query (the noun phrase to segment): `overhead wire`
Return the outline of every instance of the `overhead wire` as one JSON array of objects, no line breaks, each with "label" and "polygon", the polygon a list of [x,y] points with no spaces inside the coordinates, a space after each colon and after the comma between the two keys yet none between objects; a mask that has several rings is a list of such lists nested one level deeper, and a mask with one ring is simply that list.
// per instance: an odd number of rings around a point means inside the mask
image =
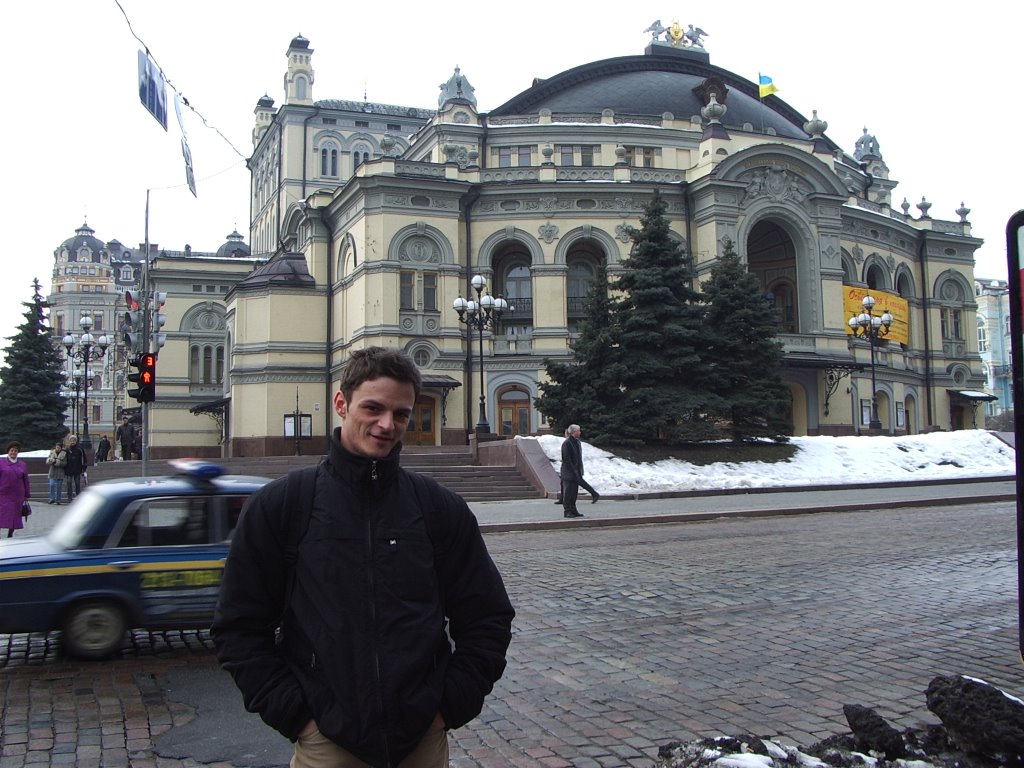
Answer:
[{"label": "overhead wire", "polygon": [[[142,47],[146,55],[157,68],[166,84],[180,99],[181,103],[200,119],[205,127],[212,130],[225,141],[242,160],[247,160],[247,156],[236,147],[226,135],[216,126],[210,123],[189,101],[185,96],[173,83],[159,64],[146,43],[135,31],[126,11],[119,0],[113,0],[124,17],[130,33]],[[218,175],[222,171],[212,175]]]}]

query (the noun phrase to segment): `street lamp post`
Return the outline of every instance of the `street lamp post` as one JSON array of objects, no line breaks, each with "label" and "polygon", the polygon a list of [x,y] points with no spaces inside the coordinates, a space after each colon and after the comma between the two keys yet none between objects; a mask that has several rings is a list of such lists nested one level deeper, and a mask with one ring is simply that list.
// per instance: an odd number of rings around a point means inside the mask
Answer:
[{"label": "street lamp post", "polygon": [[83,431],[81,445],[84,450],[90,450],[92,446],[89,431],[88,395],[90,387],[89,363],[103,358],[107,348],[110,344],[110,338],[104,334],[95,339],[90,332],[93,326],[92,317],[87,313],[83,312],[80,323],[83,332],[77,340],[70,332],[64,336],[63,341],[69,360],[82,363],[84,367],[83,388],[82,423]]},{"label": "street lamp post", "polygon": [[480,390],[479,419],[475,431],[478,435],[491,433],[487,418],[484,376],[483,333],[485,328],[493,328],[508,308],[508,303],[500,295],[496,298],[485,292],[486,280],[483,275],[477,274],[471,279],[471,285],[477,296],[476,301],[464,299],[460,294],[453,304],[453,309],[458,313],[459,321],[465,324],[470,331],[470,342],[473,328],[478,332],[479,346]]},{"label": "street lamp post", "polygon": [[851,317],[848,322],[855,336],[862,336],[868,339],[870,350],[871,382],[871,417],[869,425],[870,429],[881,429],[881,422],[878,414],[876,380],[876,356],[875,349],[879,340],[888,334],[894,317],[885,309],[881,315],[872,314],[876,301],[871,295],[866,295],[862,301],[864,311]]}]

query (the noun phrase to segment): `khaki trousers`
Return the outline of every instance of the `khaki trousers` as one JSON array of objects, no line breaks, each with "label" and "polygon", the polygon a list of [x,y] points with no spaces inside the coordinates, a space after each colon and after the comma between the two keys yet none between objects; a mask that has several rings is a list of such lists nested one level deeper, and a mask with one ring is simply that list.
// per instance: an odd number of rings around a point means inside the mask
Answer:
[{"label": "khaki trousers", "polygon": [[[293,757],[290,762],[290,768],[371,768],[373,767],[355,757],[349,752],[326,738],[318,730],[305,737],[300,737],[295,744]],[[449,752],[446,730],[432,724],[414,751],[399,764],[397,768],[448,768]]]}]

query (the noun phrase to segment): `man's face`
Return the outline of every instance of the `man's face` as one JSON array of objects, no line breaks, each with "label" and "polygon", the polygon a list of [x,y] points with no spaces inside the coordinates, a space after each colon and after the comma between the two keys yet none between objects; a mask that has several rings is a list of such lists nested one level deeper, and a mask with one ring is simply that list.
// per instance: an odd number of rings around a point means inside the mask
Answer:
[{"label": "man's face", "polygon": [[342,392],[335,393],[334,403],[337,413],[342,417],[341,443],[349,451],[355,454],[374,459],[386,457],[401,440],[407,428],[415,403],[415,391],[412,384],[385,377],[362,382],[352,393],[350,400],[346,402]]},{"label": "man's face", "polygon": [[581,435],[582,431],[581,428],[577,428],[571,432],[572,436],[578,439]]}]

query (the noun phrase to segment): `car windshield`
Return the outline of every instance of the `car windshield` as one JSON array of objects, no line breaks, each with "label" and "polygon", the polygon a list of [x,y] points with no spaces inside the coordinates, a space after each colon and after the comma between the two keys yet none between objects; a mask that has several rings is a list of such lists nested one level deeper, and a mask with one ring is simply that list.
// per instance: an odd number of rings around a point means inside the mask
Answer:
[{"label": "car windshield", "polygon": [[48,535],[49,540],[57,547],[68,550],[80,548],[84,537],[95,517],[107,501],[106,497],[92,489],[88,489],[78,496]]}]

